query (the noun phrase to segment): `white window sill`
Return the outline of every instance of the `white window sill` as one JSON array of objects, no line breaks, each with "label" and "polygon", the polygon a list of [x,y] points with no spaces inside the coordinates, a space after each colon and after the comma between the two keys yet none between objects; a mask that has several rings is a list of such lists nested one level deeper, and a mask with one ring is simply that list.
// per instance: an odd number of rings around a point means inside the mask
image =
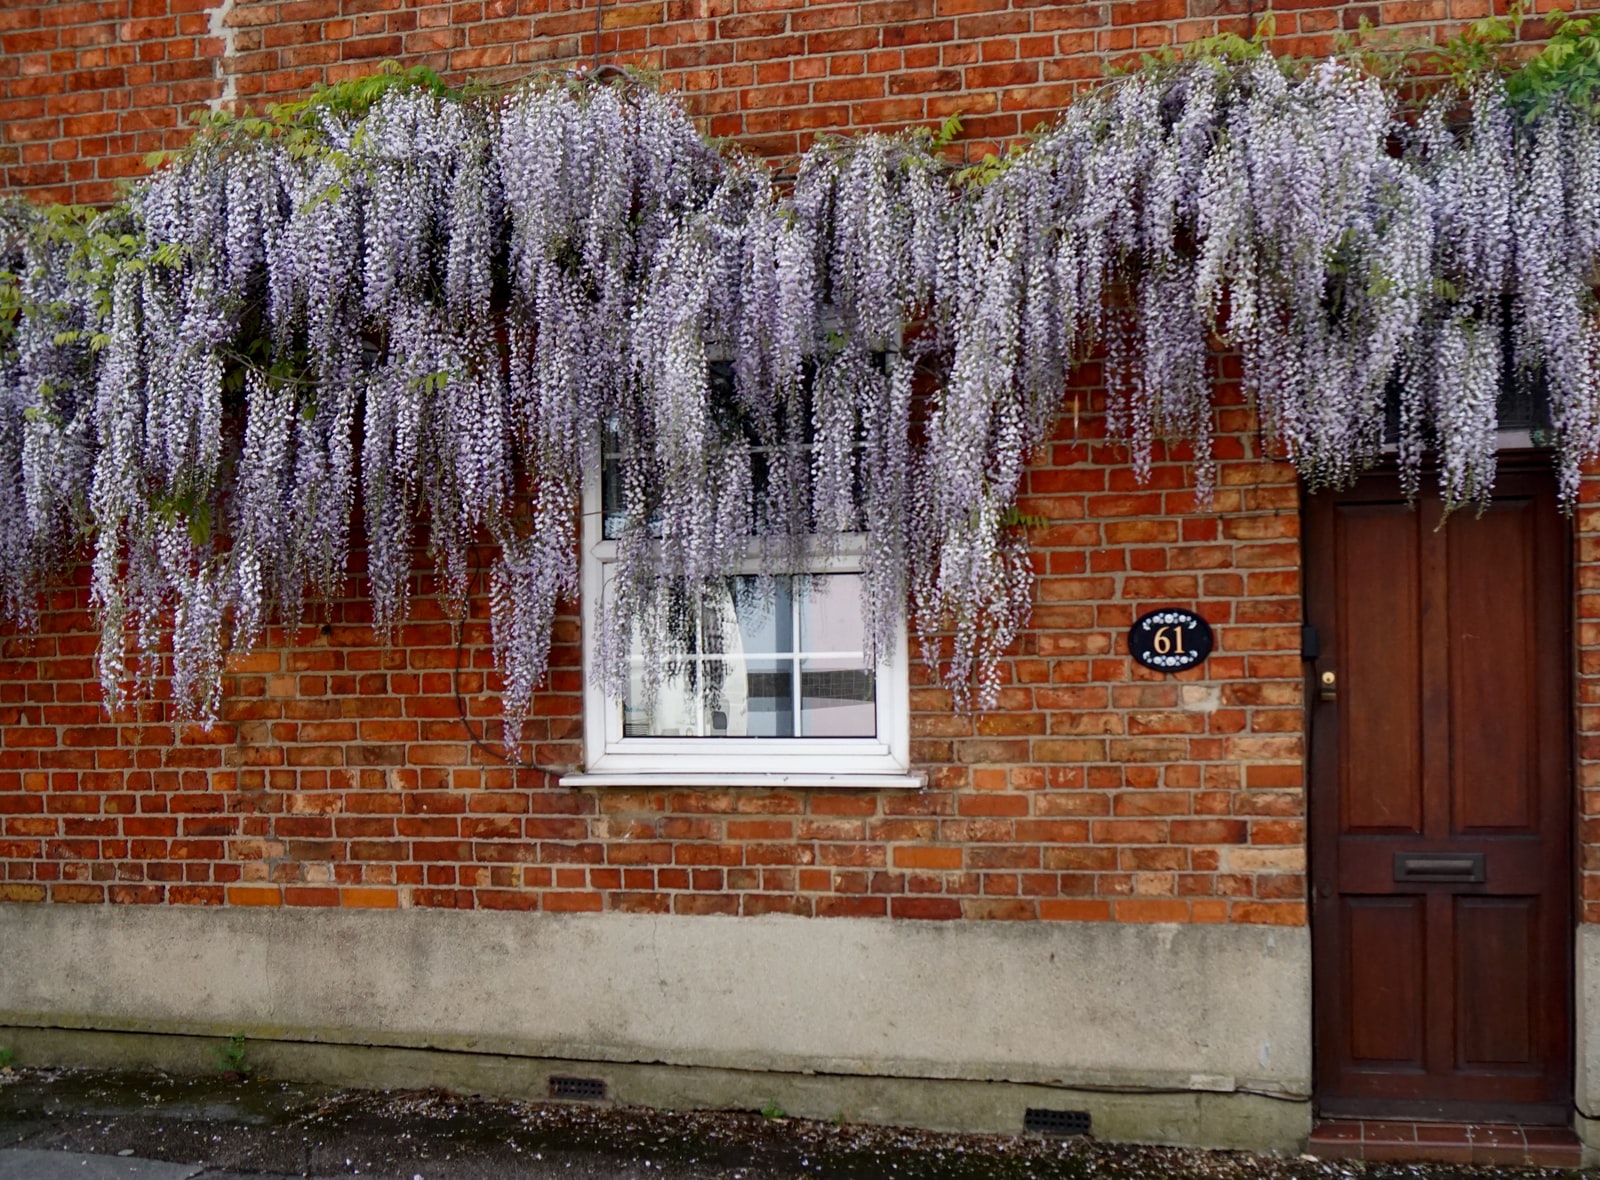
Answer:
[{"label": "white window sill", "polygon": [[851,773],[835,771],[786,772],[721,771],[619,771],[581,772],[564,775],[559,781],[561,786],[575,789],[613,787],[704,787],[803,788],[881,790],[886,789],[921,790],[927,785],[927,775],[922,772],[900,773],[874,772]]}]

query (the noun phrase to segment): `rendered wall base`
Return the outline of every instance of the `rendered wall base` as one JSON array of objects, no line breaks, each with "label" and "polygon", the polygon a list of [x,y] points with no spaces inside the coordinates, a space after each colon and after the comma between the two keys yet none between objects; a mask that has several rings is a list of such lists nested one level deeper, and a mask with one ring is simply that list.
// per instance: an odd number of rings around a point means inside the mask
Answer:
[{"label": "rendered wall base", "polygon": [[1574,1128],[1585,1146],[1585,1166],[1600,1164],[1600,925],[1578,925],[1574,957],[1574,1031],[1575,1041],[1574,1064]]},{"label": "rendered wall base", "polygon": [[[1308,1103],[1235,1093],[1152,1094],[1092,1092],[1011,1083],[762,1072],[661,1065],[629,1065],[439,1051],[250,1040],[246,1058],[262,1077],[383,1089],[431,1087],[504,1098],[546,1099],[550,1074],[604,1078],[610,1102],[664,1109],[760,1109],[773,1102],[789,1115],[804,1118],[969,1131],[1019,1132],[1027,1107],[1080,1110],[1091,1113],[1094,1134],[1101,1139],[1289,1151],[1297,1149],[1309,1129]],[[115,1069],[158,1069],[178,1074],[216,1072],[218,1039],[143,1033],[110,1033],[0,1026],[0,1044],[15,1048],[20,1063]]]},{"label": "rendered wall base", "polygon": [[1052,923],[937,923],[759,918],[58,906],[0,906],[0,1027],[23,1061],[212,1068],[209,1038],[243,1031],[260,1066],[275,1076],[372,1086],[437,1084],[509,1096],[543,1096],[550,1071],[606,1077],[616,1101],[663,1106],[759,1107],[769,1100],[800,1116],[1017,1132],[1026,1106],[1090,1110],[1098,1136],[1118,1139],[1293,1150],[1310,1128],[1310,945],[1305,929]]}]

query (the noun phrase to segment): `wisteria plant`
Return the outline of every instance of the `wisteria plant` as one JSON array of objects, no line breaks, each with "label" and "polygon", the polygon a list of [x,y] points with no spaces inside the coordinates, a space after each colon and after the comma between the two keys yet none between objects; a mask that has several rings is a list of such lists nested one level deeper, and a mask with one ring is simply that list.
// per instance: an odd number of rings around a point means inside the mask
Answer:
[{"label": "wisteria plant", "polygon": [[[768,576],[798,572],[845,534],[863,534],[867,646],[887,660],[908,610],[924,649],[960,705],[992,706],[1000,657],[1028,621],[1033,573],[1014,508],[1029,455],[1052,431],[1073,367],[1097,353],[1107,361],[1108,425],[1146,474],[1156,439],[1191,439],[1197,488],[1210,494],[1216,344],[1236,350],[1264,429],[1313,486],[1348,480],[1391,444],[1413,489],[1431,452],[1447,503],[1485,500],[1493,485],[1499,405],[1508,388],[1545,396],[1564,498],[1575,500],[1581,465],[1600,451],[1600,324],[1593,287],[1600,242],[1600,124],[1591,99],[1542,54],[1520,72],[1481,67],[1404,104],[1413,82],[1362,68],[1359,55],[1287,64],[1236,38],[1217,51],[1149,65],[1090,91],[1010,156],[957,172],[943,150],[957,128],[819,141],[786,186],[764,165],[707,144],[675,98],[638,81],[549,76],[507,93],[448,91],[426,72],[382,74],[261,118],[217,117],[181,152],[105,211],[0,204],[0,608],[27,625],[47,576],[89,543],[105,702],[115,708],[168,676],[181,717],[215,717],[225,659],[343,586],[359,527],[375,627],[387,635],[406,616],[415,547],[424,537],[445,598],[461,611],[486,550],[493,640],[504,682],[505,741],[513,748],[547,664],[554,616],[579,589],[578,500],[604,449],[615,456],[620,501],[607,524],[619,552],[602,610],[596,677],[619,695],[638,647],[660,668],[703,597],[754,558]],[[1581,49],[1595,38],[1576,20],[1559,33]]]}]

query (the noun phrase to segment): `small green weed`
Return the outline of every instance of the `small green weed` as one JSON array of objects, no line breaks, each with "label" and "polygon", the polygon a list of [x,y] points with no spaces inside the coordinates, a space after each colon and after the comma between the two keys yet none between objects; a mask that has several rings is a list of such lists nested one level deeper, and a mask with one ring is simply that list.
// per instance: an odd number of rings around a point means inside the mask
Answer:
[{"label": "small green weed", "polygon": [[0,1047],[0,1071],[9,1071],[13,1066],[15,1059],[15,1051],[8,1047]]},{"label": "small green weed", "polygon": [[220,1071],[226,1078],[241,1080],[247,1079],[254,1068],[247,1060],[248,1050],[246,1038],[243,1033],[235,1033],[227,1038],[226,1042],[214,1050],[216,1055]]},{"label": "small green weed", "polygon": [[760,1110],[761,1115],[767,1119],[779,1119],[787,1117],[785,1112],[775,1099],[769,1099],[766,1104]]}]

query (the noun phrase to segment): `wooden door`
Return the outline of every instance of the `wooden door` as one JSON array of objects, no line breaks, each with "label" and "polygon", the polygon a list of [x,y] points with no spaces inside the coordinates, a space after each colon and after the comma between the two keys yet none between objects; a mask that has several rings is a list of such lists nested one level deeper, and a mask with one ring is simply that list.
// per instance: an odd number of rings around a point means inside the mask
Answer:
[{"label": "wooden door", "polygon": [[1459,510],[1444,521],[1437,497],[1407,504],[1394,477],[1369,476],[1348,492],[1315,496],[1306,503],[1307,609],[1320,653],[1309,665],[1311,870],[1318,1106],[1326,1114],[1566,1122],[1571,1098],[1570,1040],[1572,900],[1567,604],[1570,586],[1565,527],[1546,471],[1503,469],[1488,511]]}]

